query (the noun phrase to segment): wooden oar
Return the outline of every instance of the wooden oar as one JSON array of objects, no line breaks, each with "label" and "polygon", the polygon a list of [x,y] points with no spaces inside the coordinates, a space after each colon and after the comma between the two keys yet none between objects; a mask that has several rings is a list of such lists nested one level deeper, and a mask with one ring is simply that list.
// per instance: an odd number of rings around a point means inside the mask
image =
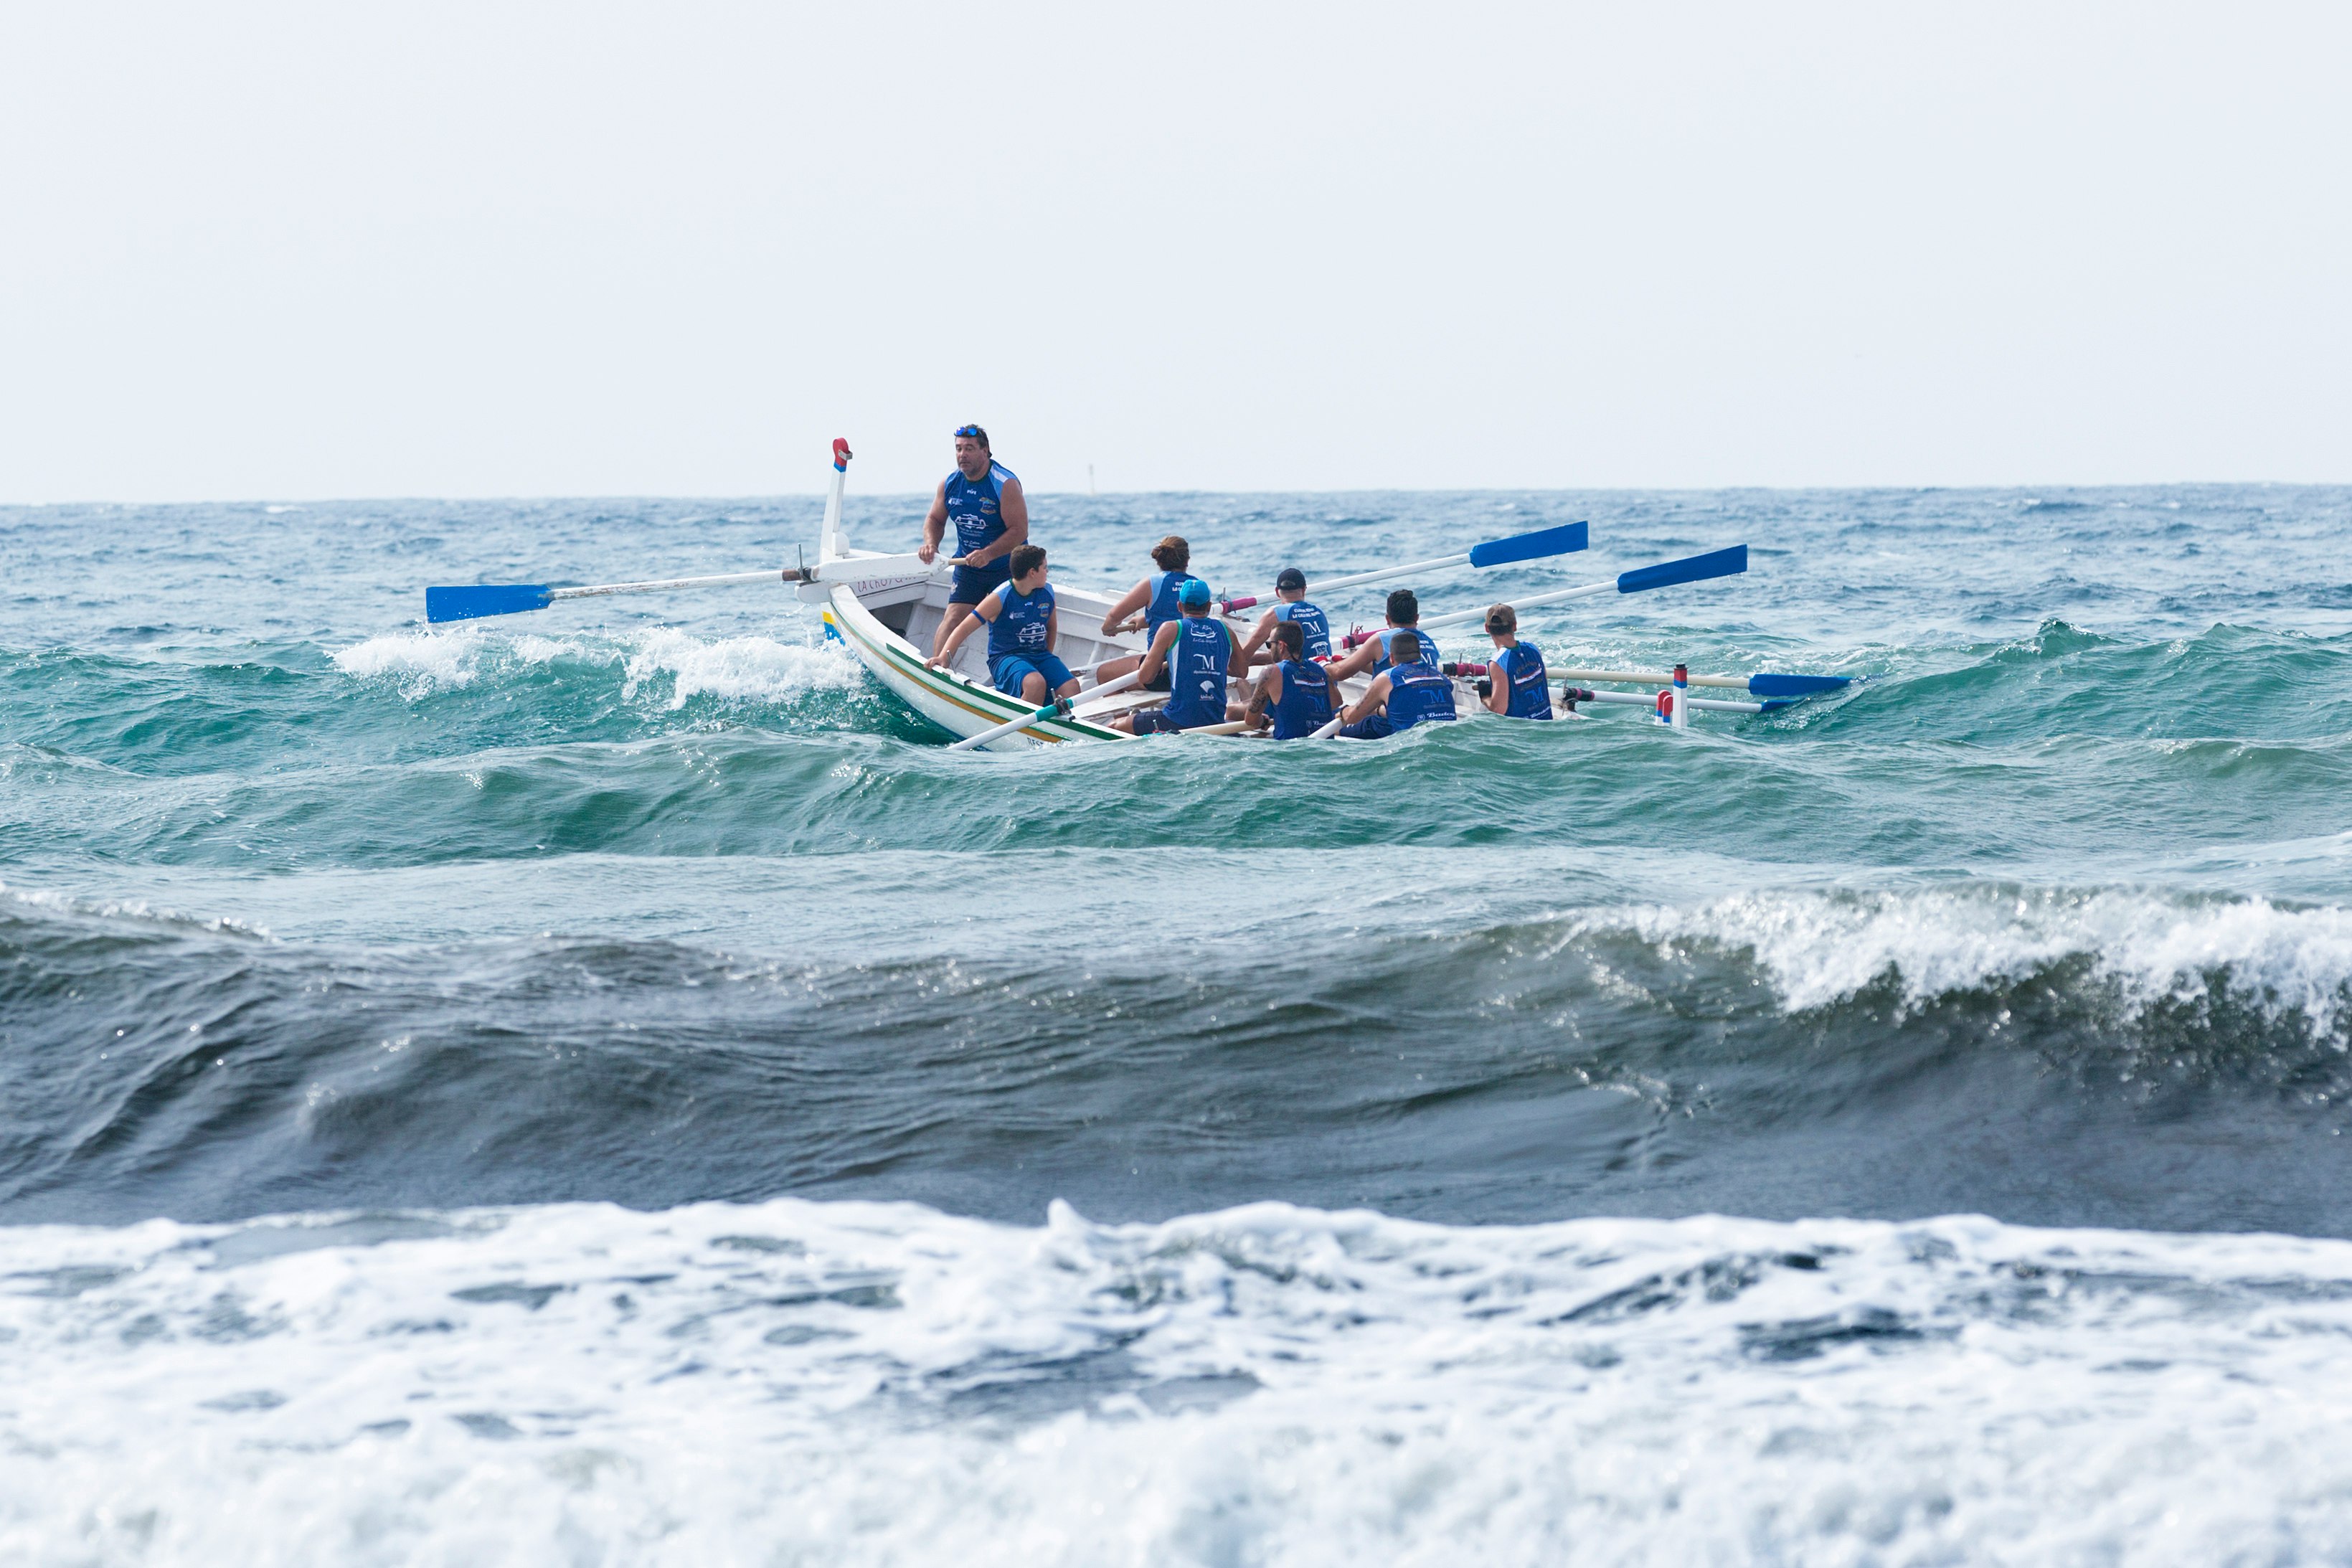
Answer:
[{"label": "wooden oar", "polygon": [[[1515,611],[1609,592],[1629,594],[1740,574],[1748,570],[1748,546],[1740,545],[1636,569],[1610,579],[1576,587],[1530,595],[1510,603]],[[1416,629],[1423,630],[1480,622],[1489,611],[1483,607],[1421,619]]]},{"label": "wooden oar", "polygon": [[[1375,582],[1465,565],[1482,568],[1581,551],[1589,547],[1589,523],[1580,521],[1482,542],[1465,552],[1308,584],[1308,593],[1327,594]],[[1220,607],[1225,615],[1265,602],[1265,595],[1252,595],[1224,600]]]},{"label": "wooden oar", "polygon": [[852,455],[845,438],[833,441],[834,473],[820,533],[820,563],[767,570],[570,587],[520,584],[433,586],[426,589],[426,619],[434,624],[541,610],[560,600],[769,583],[790,584],[852,584],[929,574],[937,564],[961,565],[961,558],[926,564],[915,554],[848,557],[839,545],[839,521],[846,466]]},{"label": "wooden oar", "polygon": [[541,610],[561,600],[766,583],[800,584],[860,583],[892,577],[929,574],[936,564],[958,565],[961,558],[927,564],[912,554],[855,558],[824,562],[816,566],[570,587],[543,584],[483,584],[428,587],[426,593],[427,621],[440,623]]},{"label": "wooden oar", "polygon": [[[1686,679],[1690,686],[1737,689],[1765,698],[1794,698],[1839,689],[1853,683],[1857,677],[1798,675],[1761,672],[1743,677],[1689,675]],[[1549,671],[1549,679],[1554,682],[1592,680],[1642,684],[1671,682],[1672,677],[1669,673],[1576,668]]]},{"label": "wooden oar", "polygon": [[[1769,699],[1759,701],[1745,701],[1685,697],[1678,699],[1694,710],[1754,714],[1777,711],[1795,705],[1796,699]],[[1654,710],[1658,700],[1643,693],[1589,690],[1577,700],[1581,702],[1638,706]]]},{"label": "wooden oar", "polygon": [[1060,718],[1082,719],[1099,710],[1093,709],[1093,700],[1123,690],[1139,683],[1141,678],[1139,669],[1101,684],[1087,696],[1088,700],[1084,709],[1075,704],[1073,699],[1060,698],[1027,714],[954,742],[948,749],[953,751],[971,750],[1036,723]]}]

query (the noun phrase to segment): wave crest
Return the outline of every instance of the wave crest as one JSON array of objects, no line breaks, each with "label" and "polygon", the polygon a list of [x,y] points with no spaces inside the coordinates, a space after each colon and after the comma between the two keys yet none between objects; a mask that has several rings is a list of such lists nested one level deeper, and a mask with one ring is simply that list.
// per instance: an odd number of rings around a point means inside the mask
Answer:
[{"label": "wave crest", "polygon": [[2081,959],[2135,1007],[2196,1003],[2218,983],[2274,1018],[2300,1013],[2315,1027],[2340,1030],[2352,1019],[2352,911],[2337,906],[2294,908],[2262,898],[2216,899],[2118,889],[2084,890],[1980,884],[1951,889],[1748,893],[1687,908],[1654,907],[1601,914],[1573,922],[1577,935],[1625,928],[1660,948],[1696,942],[1748,953],[1767,972],[1785,1010],[1808,1012],[1848,1000],[1893,976],[1907,1006],[1991,984],[2014,984],[2068,959]]},{"label": "wave crest", "polygon": [[484,675],[548,664],[569,658],[608,663],[611,656],[602,657],[578,641],[463,627],[449,631],[403,631],[378,635],[330,656],[336,668],[357,679],[390,680],[413,700],[442,691],[466,689]]},{"label": "wave crest", "polygon": [[335,668],[354,679],[392,683],[411,702],[506,679],[526,678],[562,663],[618,672],[620,700],[655,699],[673,711],[698,697],[755,701],[782,701],[811,691],[844,690],[857,685],[860,666],[837,646],[782,642],[758,635],[705,640],[668,626],[651,628],[617,638],[541,637],[465,626],[452,630],[404,631],[380,635],[331,655]]},{"label": "wave crest", "polygon": [[857,685],[863,667],[835,644],[791,645],[756,635],[706,642],[668,627],[639,633],[625,665],[623,696],[629,700],[666,680],[669,683],[668,708],[677,710],[694,697],[707,695],[724,699],[762,700],[781,699],[811,690],[843,690]]}]

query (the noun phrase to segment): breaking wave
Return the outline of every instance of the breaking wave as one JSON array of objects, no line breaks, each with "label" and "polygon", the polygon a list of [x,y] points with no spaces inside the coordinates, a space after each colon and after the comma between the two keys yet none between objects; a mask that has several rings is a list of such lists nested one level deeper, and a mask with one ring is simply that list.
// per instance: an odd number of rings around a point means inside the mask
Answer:
[{"label": "breaking wave", "polygon": [[2299,1013],[2315,1026],[2341,1033],[2352,1001],[2352,911],[2338,906],[2285,908],[2264,898],[2198,898],[2138,890],[2053,889],[1975,883],[1942,889],[1743,893],[1690,909],[1655,907],[1625,913],[1597,911],[1570,922],[1576,935],[1625,929],[1659,944],[1706,943],[1749,955],[1767,973],[1784,1007],[1800,1011],[1831,1006],[1892,980],[1908,1005],[1990,985],[2012,986],[2074,959],[2135,1008],[2197,1002],[2218,985],[2274,1016]]},{"label": "breaking wave", "polygon": [[268,1521],[269,1560],[388,1563],[472,1557],[527,1540],[577,1561],[1333,1563],[2236,1560],[2258,1539],[2266,1560],[2328,1560],[2352,1550],[2352,1458],[2334,1436],[2352,1388],[2352,1247],[2331,1242],[2032,1230],[1965,1217],[1908,1223],[1589,1220],[1514,1228],[1444,1226],[1268,1204],[1144,1226],[1096,1226],[1057,1204],[1042,1227],[993,1226],[916,1206],[779,1201],[635,1214],[598,1206],[302,1215],[232,1226],[0,1230],[0,1323],[16,1372],[0,1421],[0,1527],[38,1562],[252,1559],[255,1521]]},{"label": "breaking wave", "polygon": [[861,667],[838,645],[786,643],[758,635],[705,640],[669,627],[656,627],[615,638],[553,637],[462,627],[446,631],[407,631],[376,636],[331,655],[336,668],[355,679],[390,683],[410,700],[467,689],[483,679],[568,665],[588,671],[617,671],[622,700],[653,697],[675,711],[698,696],[753,702],[783,700],[809,691],[847,689],[859,683]]},{"label": "breaking wave", "polygon": [[864,668],[838,644],[793,645],[761,637],[740,637],[706,642],[676,630],[659,629],[638,634],[626,658],[624,697],[668,686],[667,707],[677,710],[699,695],[731,700],[774,700],[813,690],[846,690],[863,684]]}]

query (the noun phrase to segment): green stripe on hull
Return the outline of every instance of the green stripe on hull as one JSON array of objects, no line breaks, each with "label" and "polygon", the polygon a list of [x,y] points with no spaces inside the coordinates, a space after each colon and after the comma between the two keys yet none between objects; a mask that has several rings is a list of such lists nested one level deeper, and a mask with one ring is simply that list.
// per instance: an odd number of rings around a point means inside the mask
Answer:
[{"label": "green stripe on hull", "polygon": [[[861,647],[877,655],[883,661],[935,695],[969,710],[975,709],[993,722],[1002,722],[1035,710],[1014,699],[961,678],[935,670],[894,640],[877,643],[857,627],[839,606],[828,605],[837,628],[846,637],[856,637]],[[1132,737],[1081,721],[1046,721],[1016,732],[1057,743],[1079,740],[1127,740]]]}]

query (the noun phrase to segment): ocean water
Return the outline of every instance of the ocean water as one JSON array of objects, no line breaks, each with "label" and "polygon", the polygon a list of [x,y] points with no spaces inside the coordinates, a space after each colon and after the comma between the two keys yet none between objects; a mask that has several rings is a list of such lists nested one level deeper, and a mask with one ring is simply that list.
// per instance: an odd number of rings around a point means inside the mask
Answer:
[{"label": "ocean water", "polygon": [[[1550,662],[1866,675],[1834,698],[1672,733],[1628,709],[1557,725],[1466,723],[1369,745],[1156,742],[968,757],[874,684],[781,588],[596,602],[440,631],[418,624],[427,583],[609,580],[757,567],[814,542],[816,500],[0,509],[0,1562],[472,1563],[2336,1563],[2352,1560],[2352,489],[2219,486],[2103,489],[1036,497],[1034,526],[1062,583],[1123,587],[1171,530],[1221,589],[1260,592],[1284,563],[1328,576],[1581,517],[1590,553],[1422,584],[1433,614],[1746,541],[1746,577],[1528,614]],[[919,500],[851,496],[851,536],[878,548],[910,541]],[[1334,621],[1379,622],[1379,588],[1331,600]]]}]

